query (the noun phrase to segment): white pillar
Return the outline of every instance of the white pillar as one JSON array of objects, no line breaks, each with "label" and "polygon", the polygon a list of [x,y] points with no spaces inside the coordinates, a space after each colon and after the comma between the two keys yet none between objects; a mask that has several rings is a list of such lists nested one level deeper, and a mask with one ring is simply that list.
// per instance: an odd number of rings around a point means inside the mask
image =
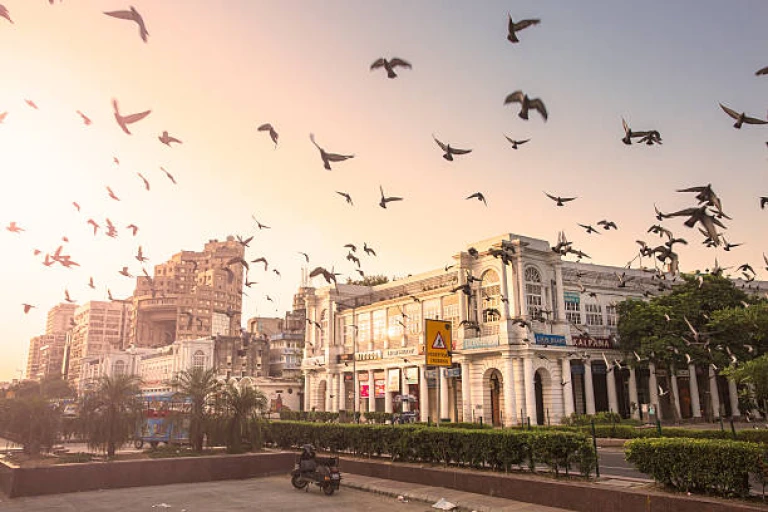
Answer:
[{"label": "white pillar", "polygon": [[711,405],[715,419],[716,418],[720,417],[720,405],[717,380],[714,370],[710,364],[708,368],[709,384]]},{"label": "white pillar", "polygon": [[631,367],[629,371],[630,372],[629,379],[629,396],[630,402],[635,404],[635,408],[631,412],[631,418],[640,420],[640,407],[638,395],[636,376],[636,369]]},{"label": "white pillar", "polygon": [[535,423],[537,417],[535,391],[534,382],[533,361],[530,356],[523,359],[523,382],[526,401],[526,415],[530,418],[532,423]]},{"label": "white pillar", "polygon": [[566,357],[563,357],[561,364],[561,384],[563,394],[564,412],[565,417],[570,417],[575,411],[573,389],[570,360]]},{"label": "white pillar", "polygon": [[519,317],[526,317],[528,314],[528,310],[525,298],[524,275],[522,256],[519,251],[521,250],[518,247],[518,252],[516,260],[517,264],[516,274],[517,280],[517,293],[515,294],[518,304],[516,304],[516,312]]},{"label": "white pillar", "polygon": [[439,410],[438,414],[440,419],[447,418],[449,417],[449,407],[448,384],[448,380],[445,373],[446,368],[438,367],[438,384],[440,387],[440,397]]},{"label": "white pillar", "polygon": [[618,413],[618,401],[616,385],[616,374],[615,376],[616,367],[612,366],[607,368],[606,378],[608,397],[609,407],[609,411],[614,413]]},{"label": "white pillar", "polygon": [[662,415],[658,392],[658,381],[656,375],[655,363],[649,363],[649,391],[650,401],[654,408],[656,412],[656,416],[658,419],[662,419]]},{"label": "white pillar", "polygon": [[689,371],[689,382],[692,410],[692,418],[701,418],[700,398],[699,394],[696,370],[696,365],[691,363],[688,367]]},{"label": "white pillar", "polygon": [[390,378],[389,373],[394,370],[390,368],[385,370],[385,402],[384,411],[387,413],[393,413],[392,400],[392,395],[389,389],[389,380]]},{"label": "white pillar", "polygon": [[505,324],[510,317],[509,298],[508,289],[508,285],[507,278],[508,280],[507,265],[501,262],[501,296],[507,298],[507,300],[502,302],[502,319]]},{"label": "white pillar", "polygon": [[557,297],[554,298],[557,302],[558,308],[558,315],[556,319],[559,322],[566,323],[566,318],[563,283],[561,263],[559,261],[555,263],[555,278],[557,290],[556,289]]},{"label": "white pillar", "polygon": [[368,402],[368,411],[373,413],[376,409],[375,404],[375,387],[374,374],[373,370],[368,370],[369,393]]},{"label": "white pillar", "polygon": [[672,391],[674,395],[674,402],[673,404],[678,418],[682,418],[679,397],[679,390],[677,381],[676,370],[674,366],[670,365],[668,370],[670,374],[670,380]]},{"label": "white pillar", "polygon": [[738,393],[736,384],[734,380],[729,378],[728,380],[729,394],[731,404],[732,416],[735,417],[740,417],[741,413],[738,406]]},{"label": "white pillar", "polygon": [[585,391],[586,413],[593,415],[595,414],[595,401],[591,362],[589,359],[584,359],[584,375]]},{"label": "white pillar", "polygon": [[307,372],[304,376],[305,377],[304,398],[304,411],[311,411],[311,393],[312,389],[311,382],[311,374]]},{"label": "white pillar", "polygon": [[420,421],[424,423],[428,422],[429,410],[429,403],[428,384],[426,374],[426,365],[420,367],[420,371],[419,394],[420,394],[419,401]]},{"label": "white pillar", "polygon": [[464,422],[472,422],[473,420],[472,414],[473,404],[471,384],[470,369],[471,366],[468,360],[461,361],[462,397],[462,406]]},{"label": "white pillar", "polygon": [[514,426],[517,422],[517,409],[515,397],[514,380],[513,358],[511,354],[505,354],[503,359],[504,363],[503,386],[504,408],[504,414],[503,423],[505,427],[509,427]]}]

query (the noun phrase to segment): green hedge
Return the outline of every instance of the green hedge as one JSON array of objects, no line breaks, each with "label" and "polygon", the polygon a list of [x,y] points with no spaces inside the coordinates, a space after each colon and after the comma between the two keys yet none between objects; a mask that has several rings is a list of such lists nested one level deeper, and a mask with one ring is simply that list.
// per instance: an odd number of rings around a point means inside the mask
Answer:
[{"label": "green hedge", "polygon": [[281,421],[268,423],[265,427],[265,441],[283,449],[297,448],[306,443],[312,443],[316,448],[333,452],[348,452],[369,457],[387,455],[393,460],[408,462],[420,462],[450,464],[507,471],[515,466],[526,466],[533,471],[537,463],[547,464],[557,475],[562,469],[567,473],[576,464],[583,476],[589,476],[595,467],[595,451],[587,435],[578,432],[538,431],[522,431],[483,429],[437,428],[420,425],[381,425],[325,424]]},{"label": "green hedge", "polygon": [[638,470],[651,476],[658,482],[681,491],[744,497],[749,495],[749,475],[755,474],[762,478],[761,463],[764,448],[754,443],[724,440],[688,439],[683,438],[668,439],[636,439],[627,442],[625,446],[626,459],[636,466]]}]

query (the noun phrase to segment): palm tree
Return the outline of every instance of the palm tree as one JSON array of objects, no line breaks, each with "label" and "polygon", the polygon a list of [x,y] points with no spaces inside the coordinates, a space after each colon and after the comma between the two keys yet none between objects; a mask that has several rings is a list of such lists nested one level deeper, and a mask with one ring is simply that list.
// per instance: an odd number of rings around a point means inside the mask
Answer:
[{"label": "palm tree", "polygon": [[175,396],[191,400],[191,407],[189,436],[193,449],[198,452],[202,452],[205,430],[205,425],[208,414],[206,407],[208,397],[218,389],[218,383],[216,379],[216,372],[213,368],[206,370],[198,366],[190,370],[184,370],[180,372],[170,381],[170,385],[176,390]]},{"label": "palm tree", "polygon": [[142,405],[140,385],[142,381],[137,375],[102,376],[97,380],[95,389],[86,392],[82,398],[81,414],[89,447],[105,450],[108,457],[114,457],[117,447],[123,445],[135,436],[138,426],[142,419]]},{"label": "palm tree", "polygon": [[255,417],[255,413],[264,411],[267,406],[267,397],[262,391],[245,385],[242,390],[230,380],[222,391],[222,397],[228,421],[227,430],[227,450],[231,453],[240,453],[243,435],[247,434],[249,421]]}]

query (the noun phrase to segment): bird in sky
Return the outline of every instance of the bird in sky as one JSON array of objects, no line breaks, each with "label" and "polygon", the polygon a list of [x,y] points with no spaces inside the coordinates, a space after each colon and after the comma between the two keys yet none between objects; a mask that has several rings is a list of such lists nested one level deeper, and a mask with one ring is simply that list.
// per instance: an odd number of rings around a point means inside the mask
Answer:
[{"label": "bird in sky", "polygon": [[380,188],[381,198],[379,204],[380,207],[385,209],[387,208],[386,204],[389,202],[396,201],[402,201],[403,199],[404,198],[391,196],[392,197],[385,197],[384,190],[383,192],[383,188],[380,184]]},{"label": "bird in sky", "polygon": [[36,307],[36,306],[29,304],[25,303],[21,304],[23,305],[24,313],[27,314],[31,309]]},{"label": "bird in sky", "polygon": [[476,192],[465,198],[468,199],[466,200],[475,198],[479,200],[477,201],[482,201],[485,205],[487,208],[487,202],[485,196],[480,192]]},{"label": "bird in sky", "polygon": [[376,253],[374,249],[369,246],[368,246],[366,242],[364,242],[363,251],[367,254],[371,256],[376,256]]},{"label": "bird in sky", "polygon": [[524,29],[530,26],[536,25],[540,23],[541,19],[524,19],[514,23],[510,13],[508,13],[508,31],[507,40],[514,44],[519,42],[516,32]]},{"label": "bird in sky", "polygon": [[130,6],[130,10],[125,10],[104,12],[104,14],[115,18],[133,21],[138,25],[139,30],[139,34],[142,40],[146,43],[148,34],[143,18],[133,6]]},{"label": "bird in sky", "polygon": [[19,233],[26,230],[17,225],[16,221],[12,221],[6,228],[7,231],[14,233]]},{"label": "bird in sky", "polygon": [[142,179],[146,190],[149,191],[150,191],[150,184],[146,177],[141,173],[137,171],[137,175]]},{"label": "bird in sky", "polygon": [[271,229],[270,227],[261,223],[256,219],[254,215],[252,215],[252,219],[257,223],[257,226],[259,230],[264,229]]},{"label": "bird in sky", "polygon": [[259,258],[252,260],[251,259],[251,263],[256,263],[260,262],[264,263],[264,270],[267,271],[268,267],[268,262],[265,257],[259,257]]},{"label": "bird in sky", "polygon": [[137,232],[139,229],[135,224],[131,224],[125,227],[128,229],[132,230],[132,235],[135,236],[136,236]]},{"label": "bird in sky", "polygon": [[469,149],[460,149],[454,148],[449,144],[445,144],[436,138],[434,134],[432,134],[433,138],[438,145],[444,152],[443,158],[449,161],[453,161],[453,155],[460,155],[469,153],[473,150]]},{"label": "bird in sky", "polygon": [[351,205],[354,206],[351,196],[347,193],[345,192],[337,191],[335,192],[344,198],[345,198],[346,202]]},{"label": "bird in sky", "polygon": [[354,157],[354,154],[350,155],[346,155],[331,153],[327,152],[316,143],[315,138],[313,133],[310,133],[310,139],[315,146],[319,150],[324,166],[324,168],[330,171],[331,170],[330,162],[340,162]]},{"label": "bird in sky", "polygon": [[519,145],[521,145],[530,141],[532,139],[516,140],[511,138],[505,135],[503,136],[509,141],[512,146],[513,149],[517,150]]},{"label": "bird in sky", "polygon": [[250,242],[253,240],[254,236],[249,237],[244,239],[241,235],[237,235],[237,241],[244,247],[249,247]]},{"label": "bird in sky", "polygon": [[683,224],[691,229],[697,223],[701,223],[708,236],[712,241],[713,245],[718,246],[720,237],[715,226],[726,228],[714,215],[708,213],[706,204],[699,207],[689,208],[668,214],[667,217],[686,216],[690,217]]},{"label": "bird in sky", "polygon": [[128,266],[124,266],[118,273],[126,277],[132,278],[133,277],[128,270]]},{"label": "bird in sky", "polygon": [[88,285],[91,289],[95,289],[95,285],[94,282],[93,277],[89,277],[89,280]]},{"label": "bird in sky", "polygon": [[171,180],[173,184],[177,184],[177,183],[173,175],[167,171],[164,167],[160,167],[160,170],[165,173],[166,176]]},{"label": "bird in sky", "polygon": [[76,111],[76,112],[82,119],[84,124],[87,126],[92,124],[92,120],[79,110]]},{"label": "bird in sky", "polygon": [[309,277],[311,278],[322,275],[329,285],[332,281],[336,285],[336,276],[340,274],[329,271],[323,267],[317,267],[310,272]]},{"label": "bird in sky", "polygon": [[68,291],[69,290],[65,288],[64,295],[65,293],[65,301],[69,303],[73,303],[76,302],[76,301],[72,299]]},{"label": "bird in sky", "polygon": [[592,233],[601,234],[601,233],[590,225],[579,224],[577,225],[585,229],[587,233],[588,234]]},{"label": "bird in sky", "polygon": [[136,253],[135,259],[141,263],[142,263],[149,260],[145,257],[142,250],[142,246],[138,246],[137,255]]},{"label": "bird in sky", "polygon": [[768,67],[764,67],[757,71],[756,71],[755,75],[757,76],[764,75],[768,74]]},{"label": "bird in sky", "polygon": [[163,131],[161,135],[157,137],[160,141],[160,142],[170,147],[171,147],[171,143],[175,143],[182,144],[182,141],[177,138],[174,137],[169,135],[168,131]]},{"label": "bird in sky", "polygon": [[132,114],[125,116],[121,115],[119,110],[119,106],[117,100],[113,98],[112,103],[114,111],[114,116],[117,122],[120,127],[126,134],[131,135],[131,133],[128,128],[128,125],[139,121],[143,119],[148,116],[151,112],[151,110],[144,111],[139,113]]},{"label": "bird in sky", "polygon": [[737,129],[741,128],[743,123],[752,124],[768,124],[768,121],[752,117],[747,116],[744,112],[739,113],[730,108],[723,105],[724,104],[719,104],[723,111],[727,113],[731,117],[737,120],[733,127]]},{"label": "bird in sky", "polygon": [[261,125],[256,129],[259,131],[267,131],[270,137],[277,148],[279,135],[271,123],[266,123]]},{"label": "bird in sky", "polygon": [[106,187],[109,197],[117,201],[121,201],[120,200],[114,193],[112,189],[108,186]]},{"label": "bird in sky", "polygon": [[302,255],[303,255],[307,263],[309,263],[309,255],[307,253],[303,252],[297,252]]},{"label": "bird in sky", "polygon": [[72,202],[73,205],[79,213],[81,211],[81,207],[80,207],[79,203],[75,202]]},{"label": "bird in sky", "polygon": [[383,67],[387,72],[388,78],[393,79],[398,76],[393,69],[396,67],[402,67],[407,69],[411,69],[412,67],[410,63],[400,58],[395,57],[390,60],[384,58],[380,58],[373,62],[370,67],[370,71]]},{"label": "bird in sky", "polygon": [[92,219],[88,219],[87,224],[89,224],[93,226],[93,230],[95,236],[100,226],[96,221]]},{"label": "bird in sky", "polygon": [[522,90],[518,90],[508,95],[507,95],[504,101],[504,105],[512,103],[521,103],[521,109],[519,113],[519,117],[525,120],[528,120],[528,113],[530,108],[539,112],[545,121],[548,119],[548,113],[542,100],[539,98],[530,99],[527,94],[524,94]]},{"label": "bird in sky", "polygon": [[7,111],[3,111],[5,112],[0,113],[0,123],[2,123],[5,119],[7,116],[8,112]]},{"label": "bird in sky", "polygon": [[2,17],[6,19],[11,23],[13,24],[14,23],[10,16],[10,14],[8,10],[4,5],[0,4],[0,17]]},{"label": "bird in sky", "polygon": [[604,230],[610,230],[611,228],[616,229],[618,229],[614,221],[602,220],[597,222],[597,226],[598,225],[602,226]]},{"label": "bird in sky", "polygon": [[39,110],[39,108],[34,101],[29,99],[25,99],[25,103],[29,106],[34,109]]},{"label": "bird in sky", "polygon": [[346,258],[347,260],[352,262],[358,266],[359,267],[361,266],[359,258],[358,258],[351,253],[351,252],[347,254]]},{"label": "bird in sky", "polygon": [[577,199],[577,197],[567,197],[553,196],[545,192],[544,192],[546,196],[555,201],[557,206],[564,206],[564,203],[567,202]]},{"label": "bird in sky", "polygon": [[357,248],[358,247],[354,244],[350,243],[343,245],[344,248],[348,248],[351,252],[356,252]]},{"label": "bird in sky", "polygon": [[763,209],[764,209],[766,204],[768,204],[768,197],[762,196],[759,198],[760,202],[760,208]]}]

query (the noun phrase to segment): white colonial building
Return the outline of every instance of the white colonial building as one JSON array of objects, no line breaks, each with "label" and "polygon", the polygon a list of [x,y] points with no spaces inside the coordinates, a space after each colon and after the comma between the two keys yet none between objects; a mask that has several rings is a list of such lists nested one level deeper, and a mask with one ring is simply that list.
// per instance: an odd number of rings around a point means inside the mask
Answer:
[{"label": "white colonial building", "polygon": [[[643,297],[660,286],[646,271],[563,261],[546,241],[509,234],[478,242],[453,256],[453,266],[372,287],[339,284],[307,291],[306,318],[317,323],[307,327],[302,370],[305,380],[304,409],[324,411],[418,411],[421,421],[440,418],[509,426],[529,421],[534,424],[558,423],[570,413],[618,412],[624,416],[648,418],[648,412],[671,419],[673,405],[684,418],[739,415],[733,383],[709,374],[706,367],[668,369],[642,368],[636,370],[619,364],[622,358],[616,339],[616,304],[629,297]],[[424,336],[424,319],[438,319],[452,322],[453,367],[440,372],[425,366]],[[657,386],[676,386],[678,401],[672,405],[666,396],[660,401]]]}]

